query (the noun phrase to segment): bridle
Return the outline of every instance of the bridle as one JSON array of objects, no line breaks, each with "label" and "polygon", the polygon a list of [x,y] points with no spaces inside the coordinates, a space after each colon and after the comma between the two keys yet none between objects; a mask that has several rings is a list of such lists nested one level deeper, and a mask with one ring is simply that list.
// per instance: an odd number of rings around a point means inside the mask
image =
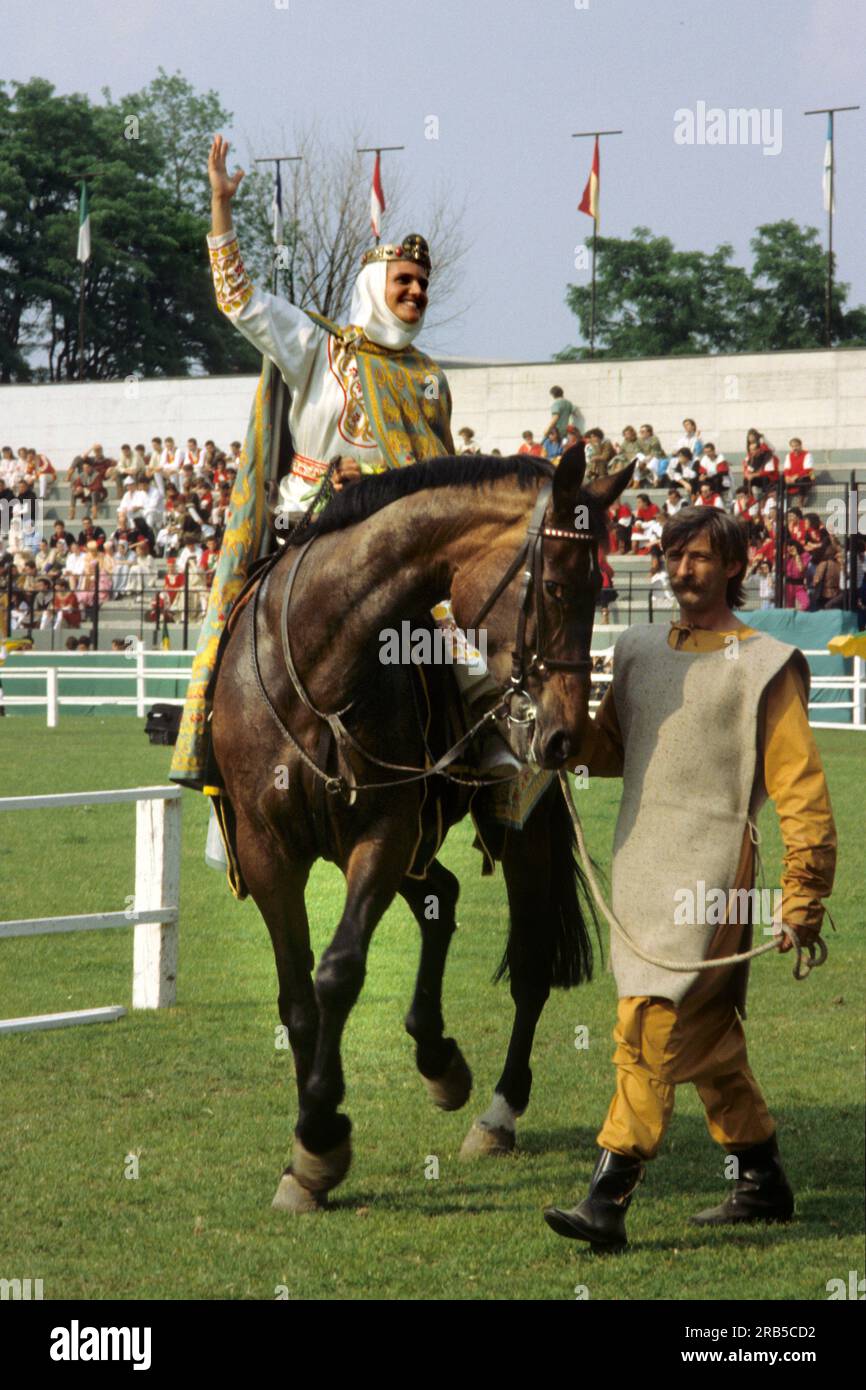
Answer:
[{"label": "bridle", "polygon": [[[475,632],[523,565],[510,683],[504,697],[510,702],[518,694],[531,704],[531,698],[526,688],[527,679],[532,676],[543,681],[554,671],[585,673],[592,671],[592,660],[589,654],[571,661],[554,659],[544,654],[543,585],[543,544],[545,539],[574,540],[596,542],[596,538],[591,531],[543,526],[543,521],[552,491],[552,483],[548,482],[541,487],[527,527],[526,537],[520,550],[469,626]],[[527,623],[531,610],[533,595],[535,614],[535,649],[530,655],[526,637]],[[598,570],[596,548],[594,544],[591,552],[594,577]],[[510,719],[510,722],[532,722],[525,719]]]},{"label": "bridle", "polygon": [[[367,761],[387,770],[412,774],[385,782],[360,784],[326,772],[315,763],[282,720],[265,689],[259,665],[257,645],[258,605],[274,571],[270,569],[254,592],[251,604],[251,657],[257,685],[274,722],[311,772],[324,782],[327,790],[353,803],[357,791],[386,789],[442,775],[465,785],[482,786],[510,779],[478,779],[455,775],[447,769],[461,751],[484,727],[501,718],[512,724],[529,724],[535,720],[534,706],[526,685],[530,675],[544,681],[552,671],[589,672],[593,668],[590,654],[571,661],[556,660],[544,655],[543,598],[543,547],[544,539],[593,541],[592,555],[593,575],[597,572],[596,538],[591,531],[546,527],[542,524],[552,491],[551,481],[541,487],[529,521],[523,545],[470,626],[474,631],[505,591],[523,565],[524,569],[521,585],[510,682],[501,702],[486,713],[432,765],[424,769],[385,761],[361,746],[342,721],[356,700],[331,713],[319,710],[312,702],[301,681],[293,657],[289,635],[288,616],[293,589],[302,562],[316,536],[299,547],[284,587],[279,624],[284,662],[294,690],[309,712],[329,725],[339,746],[348,746]],[[535,650],[529,655],[526,634],[527,622],[535,595]],[[512,701],[522,696],[523,714],[512,713]]]}]

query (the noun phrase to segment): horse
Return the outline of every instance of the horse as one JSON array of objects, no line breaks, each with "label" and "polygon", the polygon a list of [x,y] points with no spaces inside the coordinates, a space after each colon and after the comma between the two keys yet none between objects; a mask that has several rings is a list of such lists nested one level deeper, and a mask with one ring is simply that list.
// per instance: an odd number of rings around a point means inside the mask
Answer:
[{"label": "horse", "polygon": [[[518,754],[554,773],[577,755],[588,714],[591,671],[590,648],[606,510],[630,481],[631,467],[584,485],[585,451],[580,443],[566,451],[557,468],[533,457],[463,456],[431,460],[362,480],[337,494],[306,530],[290,534],[277,559],[239,612],[219,663],[212,694],[212,746],[224,793],[229,841],[243,885],[257,904],[271,937],[278,979],[278,1009],[293,1053],[298,1099],[291,1163],[280,1179],[273,1206],[295,1214],[320,1208],[351,1167],[351,1120],[339,1108],[345,1095],[340,1036],[364,983],[367,953],[376,924],[399,893],[421,928],[417,982],[404,1026],[415,1043],[415,1064],[436,1106],[458,1110],[471,1095],[472,1075],[455,1040],[445,1034],[440,992],[459,891],[457,878],[434,857],[413,876],[420,831],[434,799],[443,833],[466,814],[475,788],[453,774],[455,748],[464,750],[476,724],[441,759],[426,745],[411,666],[382,663],[380,636],[408,618],[424,624],[437,601],[450,594],[455,621],[473,631],[484,617],[488,668],[504,697],[480,722],[498,719]],[[515,1015],[505,1062],[490,1108],[473,1123],[463,1155],[507,1153],[515,1144],[515,1122],[528,1106],[532,1079],[530,1059],[535,1029],[551,987],[568,987],[591,977],[593,947],[580,904],[571,825],[554,776],[520,832],[505,833],[501,856],[511,919],[501,974],[508,974]],[[346,894],[336,931],[314,970],[304,890],[312,864],[320,857],[332,859],[345,875]]]}]

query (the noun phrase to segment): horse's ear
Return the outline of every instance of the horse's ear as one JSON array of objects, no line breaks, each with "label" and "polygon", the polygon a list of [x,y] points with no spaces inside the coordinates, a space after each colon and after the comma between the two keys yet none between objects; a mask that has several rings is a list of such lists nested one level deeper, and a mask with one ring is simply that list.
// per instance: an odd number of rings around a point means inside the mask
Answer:
[{"label": "horse's ear", "polygon": [[606,476],[594,480],[588,484],[584,490],[606,509],[620,496],[632,479],[637,464],[634,460],[631,464]]},{"label": "horse's ear", "polygon": [[554,510],[560,516],[572,516],[576,505],[585,473],[586,461],[583,441],[579,441],[567,449],[562,455],[554,476],[552,497]]}]

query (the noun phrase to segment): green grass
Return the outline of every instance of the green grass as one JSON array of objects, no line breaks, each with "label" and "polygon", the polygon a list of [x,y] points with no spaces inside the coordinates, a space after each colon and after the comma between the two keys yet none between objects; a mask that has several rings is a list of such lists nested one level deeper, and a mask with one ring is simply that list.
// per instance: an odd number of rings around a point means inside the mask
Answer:
[{"label": "green grass", "polygon": [[[595,1159],[594,1139],[611,1095],[615,990],[605,971],[587,988],[553,996],[538,1027],[532,1105],[519,1126],[520,1155],[466,1166],[456,1156],[472,1115],[485,1107],[503,1060],[511,1015],[508,989],[488,984],[502,945],[505,915],[502,879],[482,880],[466,827],[453,831],[443,857],[464,885],[445,987],[445,1018],[474,1069],[476,1089],[465,1111],[447,1116],[429,1107],[402,1024],[417,964],[418,931],[403,903],[392,908],[373,939],[366,986],[345,1033],[346,1106],[354,1122],[355,1162],[329,1213],[293,1219],[270,1210],[270,1201],[288,1152],[296,1105],[290,1053],[275,1050],[276,986],[269,939],[253,903],[236,904],[202,857],[207,808],[202,797],[185,793],[178,1007],[128,1016],[117,1023],[0,1040],[0,1277],[43,1278],[46,1298],[271,1298],[282,1284],[292,1298],[569,1299],[582,1283],[593,1299],[826,1299],[826,1282],[862,1265],[862,841],[865,745],[858,734],[819,733],[842,842],[828,964],[803,985],[793,982],[789,957],[761,959],[753,969],[748,1031],[751,1062],[779,1124],[783,1156],[798,1198],[799,1219],[788,1228],[706,1231],[688,1227],[688,1214],[723,1197],[722,1152],[708,1137],[696,1092],[681,1086],[670,1131],[631,1208],[629,1251],[609,1260],[553,1236],[541,1221],[541,1206],[582,1196]],[[118,909],[133,890],[134,806],[1,815],[0,874],[3,917]],[[52,732],[34,718],[10,717],[0,723],[0,764],[5,795],[149,784],[166,780],[168,751],[151,747],[134,719],[68,718]],[[131,932],[115,931],[0,942],[0,1016],[131,1002]],[[590,846],[604,865],[611,838],[619,784],[595,784],[580,802]],[[317,866],[309,891],[315,950],[320,953],[340,913],[341,879],[330,866]],[[779,882],[779,840],[771,807],[764,816],[767,884]],[[572,1046],[577,1022],[589,1027],[589,1051]],[[139,1180],[123,1178],[128,1153],[140,1155]],[[439,1180],[424,1179],[427,1155],[439,1157]]]}]

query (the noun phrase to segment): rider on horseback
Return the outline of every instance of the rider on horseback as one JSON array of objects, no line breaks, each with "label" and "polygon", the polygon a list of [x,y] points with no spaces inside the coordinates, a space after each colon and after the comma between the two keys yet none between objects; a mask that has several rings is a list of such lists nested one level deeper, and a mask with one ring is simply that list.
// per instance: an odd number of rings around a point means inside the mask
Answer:
[{"label": "rider on horseback", "polygon": [[[267,407],[280,375],[292,394],[288,416],[293,448],[290,472],[280,480],[275,522],[278,531],[294,524],[318,497],[327,473],[335,490],[362,476],[455,452],[450,427],[451,401],[447,380],[437,364],[411,345],[423,325],[431,263],[426,240],[414,233],[398,245],[378,245],[364,253],[352,300],[349,326],[342,327],[253,286],[245,270],[231,218],[231,202],[244,175],[242,169],[229,176],[225,166],[229,142],[215,136],[207,164],[212,190],[212,231],[208,243],[218,307],[265,356],[242,464],[235,480],[228,523],[194,662],[170,776],[203,791],[206,785],[210,741],[208,688],[216,666],[220,637],[252,563],[263,551],[268,434]],[[476,701],[493,682],[476,665],[454,665],[464,696]],[[484,749],[485,765],[517,765],[500,742]]]}]

